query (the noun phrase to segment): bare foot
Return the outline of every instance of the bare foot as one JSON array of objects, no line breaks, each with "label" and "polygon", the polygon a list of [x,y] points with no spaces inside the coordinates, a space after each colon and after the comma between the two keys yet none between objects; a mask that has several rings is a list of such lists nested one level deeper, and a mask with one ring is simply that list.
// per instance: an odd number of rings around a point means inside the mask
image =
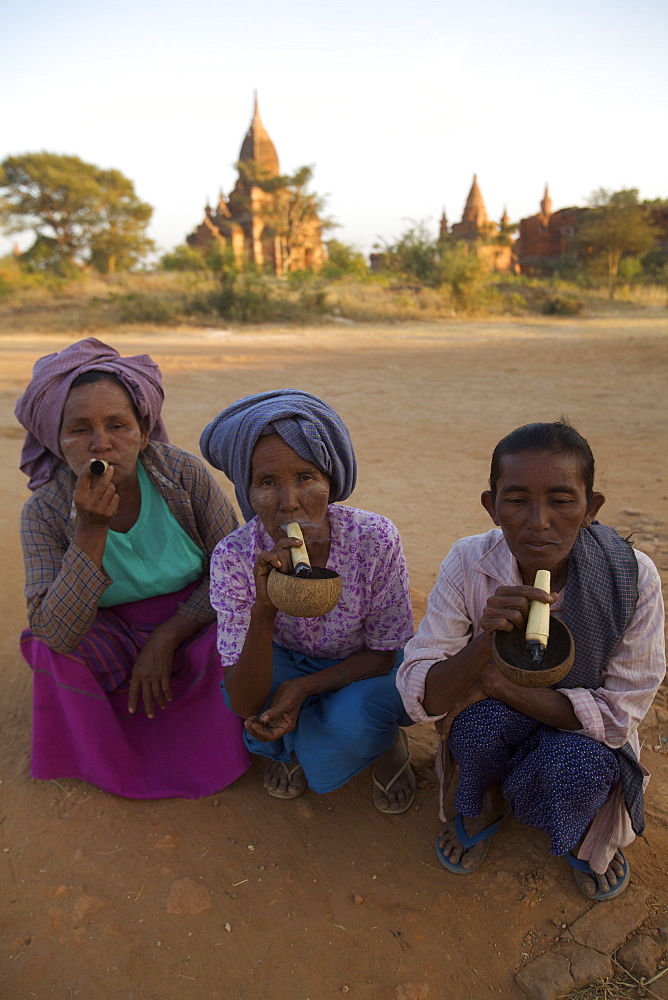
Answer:
[{"label": "bare foot", "polygon": [[412,804],[415,794],[416,783],[414,774],[410,765],[410,754],[408,748],[408,740],[405,731],[400,729],[397,738],[391,748],[376,761],[373,774],[373,793],[375,807],[384,813],[397,814],[405,812]]},{"label": "bare foot", "polygon": [[[465,869],[471,871],[479,865],[488,848],[488,842],[484,840],[466,850],[462,844],[456,830],[455,819],[451,819],[444,827],[439,837],[439,844],[444,855],[454,864],[460,864]],[[505,804],[499,784],[491,787],[485,794],[483,798],[483,807],[479,816],[473,818],[461,817],[465,832],[468,837],[472,837],[496,821],[503,815]]]},{"label": "bare foot", "polygon": [[616,887],[623,878],[625,868],[623,856],[617,851],[613,857],[606,872],[602,874],[585,872],[574,868],[573,873],[579,889],[586,897],[591,898],[598,892],[607,893]]},{"label": "bare foot", "polygon": [[270,760],[265,767],[263,785],[269,795],[279,798],[291,799],[301,795],[306,788],[307,784],[303,769],[297,761],[287,762]]}]

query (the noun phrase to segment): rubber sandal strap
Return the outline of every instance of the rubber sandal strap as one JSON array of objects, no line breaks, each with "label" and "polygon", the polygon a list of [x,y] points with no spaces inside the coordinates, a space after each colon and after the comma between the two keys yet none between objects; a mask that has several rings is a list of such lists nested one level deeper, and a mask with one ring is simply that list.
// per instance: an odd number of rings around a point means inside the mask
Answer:
[{"label": "rubber sandal strap", "polygon": [[507,809],[499,819],[471,837],[468,836],[465,831],[461,814],[457,813],[455,820],[456,831],[462,846],[467,850],[480,842],[488,839],[494,836],[498,831],[508,814],[509,810]]},{"label": "rubber sandal strap", "polygon": [[[630,876],[630,872],[627,860],[622,850],[618,848],[618,852],[622,859],[624,870],[617,884],[604,892],[599,889],[592,895],[586,898],[596,901],[602,901],[614,898],[622,893],[628,884]],[[580,871],[584,872],[596,880],[596,874],[591,867],[589,863],[576,857],[568,851],[563,857],[571,867]]]},{"label": "rubber sandal strap", "polygon": [[289,783],[293,777],[302,767],[299,762],[290,763],[285,761],[278,761],[282,766]]},{"label": "rubber sandal strap", "polygon": [[564,857],[568,864],[573,868],[586,873],[595,877],[595,874],[588,862],[578,858],[568,851],[564,856]]},{"label": "rubber sandal strap", "polygon": [[406,753],[406,757],[401,766],[391,778],[387,785],[383,785],[377,778],[374,770],[372,777],[374,786],[376,787],[386,795],[395,783],[408,767],[411,763],[410,753],[408,747],[408,739],[405,730],[400,729],[399,734],[402,739]]},{"label": "rubber sandal strap", "polygon": [[374,772],[372,776],[373,784],[386,795],[395,783],[411,763],[410,757],[407,757],[401,766],[386,785],[384,785],[379,781]]}]

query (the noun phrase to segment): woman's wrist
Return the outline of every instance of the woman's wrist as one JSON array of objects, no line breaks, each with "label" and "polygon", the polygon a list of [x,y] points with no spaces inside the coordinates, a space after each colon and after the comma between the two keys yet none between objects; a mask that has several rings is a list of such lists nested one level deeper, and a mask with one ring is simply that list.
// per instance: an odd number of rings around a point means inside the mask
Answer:
[{"label": "woman's wrist", "polygon": [[298,692],[304,701],[309,697],[321,693],[320,677],[321,671],[314,672],[294,679],[290,682]]},{"label": "woman's wrist", "polygon": [[273,627],[277,613],[277,609],[267,598],[263,600],[257,597],[251,609],[251,624],[260,627],[270,627],[273,633]]},{"label": "woman's wrist", "polygon": [[149,638],[165,647],[176,649],[182,642],[196,634],[206,624],[177,614],[156,627]]}]

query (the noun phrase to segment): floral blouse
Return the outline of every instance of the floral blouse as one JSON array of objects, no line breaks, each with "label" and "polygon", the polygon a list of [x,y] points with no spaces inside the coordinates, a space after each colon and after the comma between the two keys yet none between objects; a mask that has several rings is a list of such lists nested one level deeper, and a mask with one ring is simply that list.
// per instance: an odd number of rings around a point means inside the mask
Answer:
[{"label": "floral blouse", "polygon": [[[273,639],[277,644],[312,657],[343,659],[366,648],[380,651],[400,649],[412,637],[413,627],[407,568],[399,534],[394,524],[383,516],[338,503],[328,507],[331,541],[327,566],[342,577],[342,596],[338,605],[326,615],[316,618],[295,618],[279,611],[275,620]],[[235,663],[242,651],[255,598],[254,564],[259,552],[275,547],[259,518],[255,518],[220,541],[214,550],[211,563],[210,599],[218,620],[218,648],[224,666]]]}]

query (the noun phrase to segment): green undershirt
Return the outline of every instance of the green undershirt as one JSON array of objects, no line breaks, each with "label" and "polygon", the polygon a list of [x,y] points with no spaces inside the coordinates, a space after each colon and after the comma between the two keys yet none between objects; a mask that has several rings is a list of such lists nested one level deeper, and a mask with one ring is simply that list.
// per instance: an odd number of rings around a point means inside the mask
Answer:
[{"label": "green undershirt", "polygon": [[98,603],[102,608],[175,592],[202,577],[205,565],[204,555],[178,522],[163,498],[149,479],[141,462],[137,463],[137,471],[141,494],[141,507],[138,519],[128,531],[123,533],[109,530],[104,550],[103,569],[113,580]]}]

